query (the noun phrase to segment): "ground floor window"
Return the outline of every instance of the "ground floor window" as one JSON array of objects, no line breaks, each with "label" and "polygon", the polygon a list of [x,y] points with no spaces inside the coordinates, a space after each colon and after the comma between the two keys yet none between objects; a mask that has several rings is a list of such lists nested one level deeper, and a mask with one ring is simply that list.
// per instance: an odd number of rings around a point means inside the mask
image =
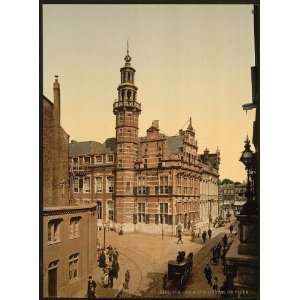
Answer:
[{"label": "ground floor window", "polygon": [[97,201],[97,219],[102,219],[103,208],[102,207],[102,203],[101,201]]},{"label": "ground floor window", "polygon": [[145,203],[138,203],[138,217],[137,221],[140,223],[144,223],[146,222],[145,211]]},{"label": "ground floor window", "polygon": [[112,221],[114,220],[114,215],[113,202],[110,200],[111,201],[107,201],[107,209],[108,219]]}]

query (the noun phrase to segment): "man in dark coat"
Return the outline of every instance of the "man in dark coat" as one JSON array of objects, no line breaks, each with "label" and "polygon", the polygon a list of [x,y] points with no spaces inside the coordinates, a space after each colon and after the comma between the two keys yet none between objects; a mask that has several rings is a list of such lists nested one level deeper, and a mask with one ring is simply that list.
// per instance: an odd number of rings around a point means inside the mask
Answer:
[{"label": "man in dark coat", "polygon": [[93,281],[91,274],[88,278],[88,282],[87,295],[88,298],[96,298],[95,292],[96,288],[96,283],[94,279]]},{"label": "man in dark coat", "polygon": [[233,225],[231,224],[229,228],[230,230],[231,235],[233,231]]},{"label": "man in dark coat", "polygon": [[212,231],[209,227],[208,232],[209,239],[211,239],[212,235]]},{"label": "man in dark coat", "polygon": [[128,269],[127,271],[126,269],[125,278],[124,287],[125,289],[129,289],[130,274]]},{"label": "man in dark coat", "polygon": [[178,239],[177,243],[178,245],[179,241],[183,244],[182,235],[182,231],[180,230],[178,230]]},{"label": "man in dark coat", "polygon": [[98,263],[99,263],[99,267],[102,268],[104,268],[106,264],[106,257],[104,251],[102,250],[100,255]]},{"label": "man in dark coat", "polygon": [[204,244],[205,243],[207,234],[205,230],[202,234],[202,238]]},{"label": "man in dark coat", "polygon": [[204,273],[208,283],[210,284],[208,285],[212,285],[212,272],[211,268],[209,264],[207,264],[204,270]]},{"label": "man in dark coat", "polygon": [[118,259],[113,259],[112,264],[112,269],[114,278],[116,278],[117,280],[118,276],[119,268],[119,264],[117,260]]}]

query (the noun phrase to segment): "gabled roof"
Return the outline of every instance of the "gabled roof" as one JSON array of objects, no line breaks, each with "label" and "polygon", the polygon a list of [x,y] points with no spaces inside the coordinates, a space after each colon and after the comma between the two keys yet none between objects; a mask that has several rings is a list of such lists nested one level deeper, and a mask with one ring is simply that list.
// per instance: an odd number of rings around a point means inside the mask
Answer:
[{"label": "gabled roof", "polygon": [[88,141],[80,142],[72,141],[69,145],[69,155],[72,156],[86,155],[99,154],[112,153],[115,151],[115,147],[116,143],[115,142],[115,138],[108,138],[102,145],[100,142],[92,141]]},{"label": "gabled roof", "polygon": [[166,145],[167,151],[171,154],[175,154],[180,152],[180,149],[183,145],[183,136],[177,135],[176,136],[172,136],[166,137]]}]

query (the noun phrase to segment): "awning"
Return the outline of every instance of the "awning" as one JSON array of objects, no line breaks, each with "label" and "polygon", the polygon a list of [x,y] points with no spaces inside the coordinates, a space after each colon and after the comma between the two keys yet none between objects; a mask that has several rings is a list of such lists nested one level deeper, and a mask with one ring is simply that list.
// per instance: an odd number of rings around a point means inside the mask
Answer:
[{"label": "awning", "polygon": [[233,205],[236,206],[242,206],[248,201],[234,201]]}]

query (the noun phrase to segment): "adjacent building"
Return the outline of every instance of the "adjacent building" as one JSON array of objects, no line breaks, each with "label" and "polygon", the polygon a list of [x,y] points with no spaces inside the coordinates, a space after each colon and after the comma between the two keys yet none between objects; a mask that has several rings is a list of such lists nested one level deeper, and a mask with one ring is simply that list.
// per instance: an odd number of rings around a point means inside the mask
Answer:
[{"label": "adjacent building", "polygon": [[86,285],[88,274],[92,272],[96,265],[96,207],[95,203],[82,204],[75,203],[70,196],[68,159],[69,147],[69,136],[60,125],[60,88],[57,76],[54,83],[54,102],[52,102],[44,96],[42,97],[43,113],[43,205],[42,209],[43,223],[43,297],[70,297],[78,294],[81,290],[86,289]]},{"label": "adjacent building", "polygon": [[115,136],[107,139],[102,143],[95,141],[71,141],[69,152],[69,161],[72,197],[77,204],[97,204],[97,213],[98,225],[110,223],[116,230],[158,233],[175,233],[177,224],[181,223],[187,230],[192,225],[207,228],[218,215],[218,184],[220,157],[220,152],[210,153],[208,149],[199,155],[195,131],[190,118],[188,128],[179,130],[178,135],[168,136],[160,132],[159,121],[154,120],[144,136],[139,136],[139,119],[142,112],[141,104],[138,100],[138,88],[135,84],[135,70],[131,64],[131,58],[128,52],[125,58],[125,65],[120,69],[121,81],[117,89],[117,99],[113,104],[113,112],[116,121]]},{"label": "adjacent building", "polygon": [[246,184],[235,183],[229,184],[220,184],[218,188],[219,188],[218,192],[219,200],[219,205],[220,213],[221,211],[224,218],[227,211],[232,211],[235,213],[238,213],[247,200],[247,188]]}]

